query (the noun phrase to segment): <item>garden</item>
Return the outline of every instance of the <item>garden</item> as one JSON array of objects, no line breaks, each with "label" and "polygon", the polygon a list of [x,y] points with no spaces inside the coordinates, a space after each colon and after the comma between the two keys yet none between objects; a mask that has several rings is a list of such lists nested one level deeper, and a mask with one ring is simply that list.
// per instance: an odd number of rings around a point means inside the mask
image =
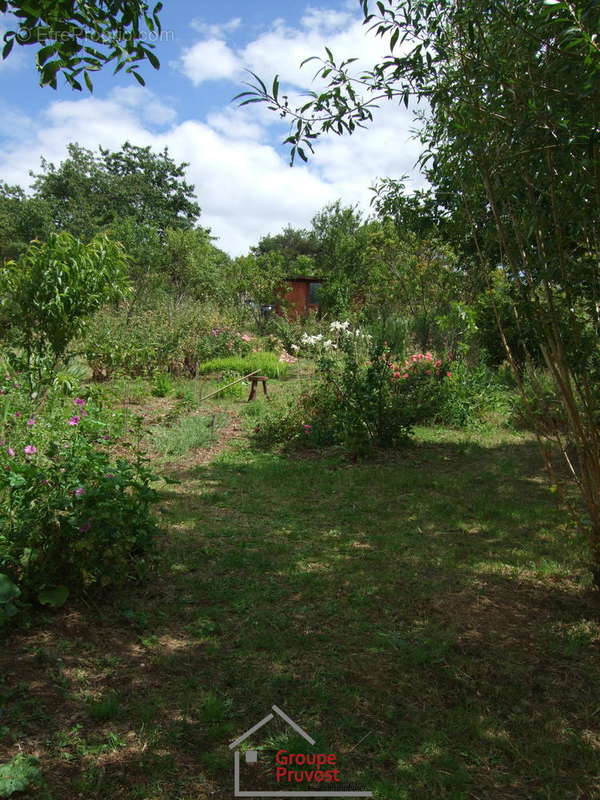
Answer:
[{"label": "garden", "polygon": [[[360,81],[384,100],[417,94],[429,103],[421,134],[428,149],[420,162],[430,188],[410,192],[402,179],[380,178],[373,187],[370,211],[338,201],[323,207],[306,227],[272,231],[237,258],[220,249],[202,220],[195,189],[171,154],[125,142],[118,151],[70,144],[60,165],[42,161],[30,190],[0,182],[0,783],[0,798],[155,800],[230,799],[239,751],[261,781],[267,755],[289,753],[279,765],[340,765],[346,791],[368,790],[378,800],[589,799],[600,797],[600,405],[597,137],[597,8],[591,4],[500,4],[506,15],[480,13],[480,4],[415,3],[400,6],[362,1],[365,21],[390,41],[390,56]],[[372,120],[371,101],[358,98],[348,68],[329,51],[319,70],[327,86],[298,111],[259,78],[239,97],[292,117],[291,156],[306,160],[321,133],[347,134]],[[60,71],[73,86],[89,57],[56,42],[38,63],[42,84],[52,85]],[[242,735],[272,710],[279,716],[256,750]],[[134,40],[115,52],[122,66],[154,55]],[[312,285],[309,308],[300,308],[291,286],[298,277]],[[29,7],[21,10],[25,28],[41,21]],[[145,24],[158,25],[159,4]],[[252,377],[266,387],[254,397]],[[15,43],[7,33],[4,58]]]}]

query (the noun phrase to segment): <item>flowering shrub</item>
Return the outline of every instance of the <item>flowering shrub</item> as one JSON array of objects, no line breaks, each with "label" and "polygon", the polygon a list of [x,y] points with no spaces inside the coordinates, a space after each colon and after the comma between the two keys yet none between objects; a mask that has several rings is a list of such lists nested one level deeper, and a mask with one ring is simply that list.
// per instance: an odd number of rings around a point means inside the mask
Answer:
[{"label": "flowering shrub", "polygon": [[440,401],[443,383],[447,380],[448,368],[441,359],[437,359],[430,353],[418,353],[401,363],[396,363],[384,343],[375,341],[367,334],[351,327],[349,323],[336,323],[331,329],[332,339],[311,336],[304,346],[318,349],[315,384],[281,412],[268,416],[255,433],[263,444],[329,445],[342,444],[354,452],[363,451],[374,445],[384,447],[399,445],[410,436],[414,425],[431,415]]},{"label": "flowering shrub", "polygon": [[301,344],[301,339],[305,336],[320,336],[326,339],[331,338],[330,333],[329,322],[318,317],[314,312],[310,312],[307,316],[296,319],[292,319],[274,314],[268,319],[265,343],[271,349],[277,352],[283,351],[295,355]]},{"label": "flowering shrub", "polygon": [[207,334],[199,338],[198,347],[198,359],[200,363],[216,358],[232,355],[233,356],[245,356],[252,352],[253,347],[252,344],[255,337],[247,333],[241,333],[230,328],[214,328]]},{"label": "flowering shrub", "polygon": [[13,377],[3,376],[3,423],[0,444],[0,572],[18,586],[24,598],[57,605],[63,602],[70,592],[93,585],[104,586],[138,574],[143,570],[157,528],[150,509],[158,497],[151,485],[154,478],[139,455],[131,462],[123,458],[112,459],[105,447],[111,440],[101,409],[91,400],[76,396],[68,404],[51,396],[43,407],[34,411],[26,409],[27,396],[6,386],[15,382]]}]

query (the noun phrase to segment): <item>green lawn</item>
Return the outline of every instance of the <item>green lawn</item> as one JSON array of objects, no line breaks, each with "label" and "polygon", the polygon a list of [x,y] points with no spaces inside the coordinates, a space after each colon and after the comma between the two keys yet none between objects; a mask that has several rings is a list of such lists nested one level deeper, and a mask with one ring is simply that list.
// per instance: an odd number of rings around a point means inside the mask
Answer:
[{"label": "green lawn", "polygon": [[[317,750],[339,753],[353,780],[383,800],[543,798],[600,798],[600,603],[590,590],[580,541],[544,484],[535,441],[508,433],[468,434],[424,428],[406,450],[353,465],[337,455],[323,459],[254,452],[240,431],[211,461],[179,458],[171,473],[182,482],[165,490],[161,513],[165,530],[159,574],[147,584],[69,607],[8,638],[0,662],[0,763],[21,750],[38,756],[48,787],[34,796],[160,800],[227,799],[233,797],[230,741],[263,717],[275,702],[317,739]],[[283,730],[264,743],[268,746],[289,746]],[[243,407],[232,400],[224,411]]]}]

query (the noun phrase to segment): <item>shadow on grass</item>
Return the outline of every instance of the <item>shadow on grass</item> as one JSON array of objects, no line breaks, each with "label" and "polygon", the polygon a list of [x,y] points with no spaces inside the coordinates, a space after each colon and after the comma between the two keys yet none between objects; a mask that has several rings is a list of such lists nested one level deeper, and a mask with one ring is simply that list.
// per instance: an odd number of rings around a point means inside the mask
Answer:
[{"label": "shadow on grass", "polygon": [[144,587],[130,588],[103,605],[75,609],[48,620],[48,629],[11,636],[12,657],[2,656],[8,748],[37,749],[55,797],[175,798],[232,797],[230,741],[278,704],[310,731],[324,751],[339,753],[353,780],[375,790],[379,798],[590,798],[598,796],[599,719],[596,688],[600,679],[598,601],[586,586],[585,552],[540,478],[540,462],[533,444],[516,441],[488,445],[462,442],[421,443],[388,460],[357,465],[232,451],[216,462],[177,475],[183,482],[164,494],[164,517],[170,528],[160,577]]}]

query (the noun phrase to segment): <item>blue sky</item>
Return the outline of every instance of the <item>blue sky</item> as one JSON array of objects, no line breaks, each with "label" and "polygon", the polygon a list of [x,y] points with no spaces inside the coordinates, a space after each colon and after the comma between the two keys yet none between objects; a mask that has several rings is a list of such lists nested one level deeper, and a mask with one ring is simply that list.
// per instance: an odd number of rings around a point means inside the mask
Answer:
[{"label": "blue sky", "polygon": [[[316,154],[308,166],[288,166],[288,152],[280,145],[289,127],[265,108],[256,104],[242,109],[230,100],[241,90],[247,68],[269,81],[278,72],[291,97],[311,88],[314,68],[299,69],[300,62],[308,56],[322,54],[327,44],[337,56],[357,56],[365,67],[384,55],[385,45],[362,27],[358,0],[326,0],[310,3],[288,0],[284,5],[267,0],[249,3],[238,0],[222,0],[219,4],[174,0],[166,3],[162,13],[163,37],[155,49],[162,65],[159,72],[144,64],[145,90],[131,77],[106,69],[95,77],[94,94],[74,92],[62,84],[56,91],[38,86],[31,48],[15,48],[6,62],[0,63],[0,180],[29,186],[29,170],[36,171],[42,157],[58,163],[64,156],[68,142],[118,149],[125,140],[161,149],[167,146],[175,160],[189,162],[188,179],[193,183],[203,212],[201,222],[219,237],[217,245],[234,255],[246,252],[263,234],[277,232],[286,225],[305,226],[322,206],[337,199],[368,209],[369,187],[377,177],[411,174],[414,187],[424,183],[414,167],[420,148],[409,132],[413,129],[412,113],[389,103],[381,108],[372,127],[350,138],[328,137],[319,141]],[[9,28],[9,21],[0,15],[0,32]]]}]

